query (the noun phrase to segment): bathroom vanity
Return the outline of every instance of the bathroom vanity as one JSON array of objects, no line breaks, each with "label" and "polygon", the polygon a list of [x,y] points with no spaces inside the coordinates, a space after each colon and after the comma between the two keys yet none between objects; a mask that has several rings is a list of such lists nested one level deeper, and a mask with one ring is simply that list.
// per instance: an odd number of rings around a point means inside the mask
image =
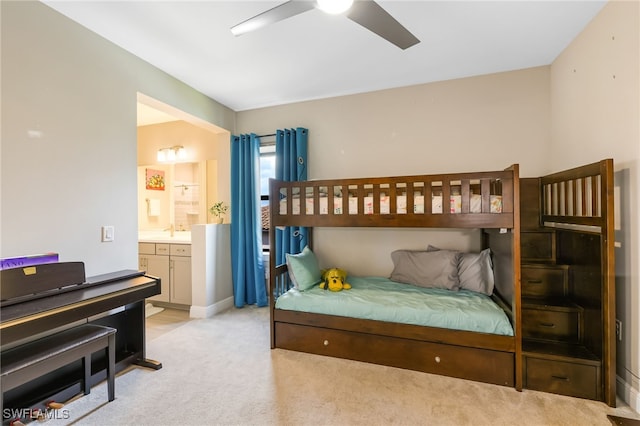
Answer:
[{"label": "bathroom vanity", "polygon": [[233,289],[231,273],[230,238],[230,224],[198,224],[192,226],[191,231],[139,231],[139,268],[148,274],[161,279],[161,293],[147,300],[155,305],[189,310],[191,318],[207,318],[233,306]]},{"label": "bathroom vanity", "polygon": [[191,244],[186,242],[157,242],[157,240],[140,240],[139,245],[139,268],[146,271],[150,275],[155,276],[161,279],[161,293],[148,301],[161,302],[173,305],[182,305],[176,307],[187,308],[192,304],[192,285]]}]

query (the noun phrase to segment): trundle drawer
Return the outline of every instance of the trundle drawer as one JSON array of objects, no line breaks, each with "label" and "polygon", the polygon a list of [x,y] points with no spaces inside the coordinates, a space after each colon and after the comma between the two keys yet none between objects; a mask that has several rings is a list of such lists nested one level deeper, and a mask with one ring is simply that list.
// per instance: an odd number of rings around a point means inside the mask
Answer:
[{"label": "trundle drawer", "polygon": [[524,338],[529,338],[546,340],[563,341],[569,343],[578,343],[580,340],[580,312],[577,310],[554,310],[553,307],[547,307],[541,306],[540,308],[526,307],[522,307],[522,332]]},{"label": "trundle drawer", "polygon": [[525,387],[528,389],[565,395],[590,399],[599,399],[599,383],[598,379],[599,375],[599,370],[598,366],[571,363],[567,362],[543,359],[525,356]]},{"label": "trundle drawer", "polygon": [[279,348],[373,363],[431,373],[514,387],[514,353],[427,342],[361,333],[276,322],[275,327],[275,346]]},{"label": "trundle drawer", "polygon": [[539,298],[546,297],[564,297],[568,292],[568,267],[565,265],[522,265],[521,271],[522,293],[522,297],[535,297]]}]

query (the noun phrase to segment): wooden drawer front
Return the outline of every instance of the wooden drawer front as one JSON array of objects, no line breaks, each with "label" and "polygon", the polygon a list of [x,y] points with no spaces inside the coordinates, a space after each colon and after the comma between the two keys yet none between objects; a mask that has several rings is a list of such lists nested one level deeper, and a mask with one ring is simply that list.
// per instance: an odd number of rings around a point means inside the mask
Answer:
[{"label": "wooden drawer front", "polygon": [[170,251],[170,244],[163,243],[160,243],[156,244],[156,254],[163,255],[169,255]]},{"label": "wooden drawer front", "polygon": [[523,337],[528,338],[559,341],[563,341],[569,343],[579,343],[579,332],[580,314],[576,311],[559,311],[547,310],[543,308],[539,309],[527,308],[523,307],[522,312],[522,329]]},{"label": "wooden drawer front", "polygon": [[187,244],[171,244],[170,250],[170,254],[173,256],[191,256],[191,245]]},{"label": "wooden drawer front", "polygon": [[523,266],[521,270],[522,297],[559,297],[566,296],[568,289],[568,270],[564,267],[542,266]]},{"label": "wooden drawer front", "polygon": [[592,399],[599,399],[598,389],[599,385],[598,377],[599,373],[599,368],[591,365],[586,365],[528,357],[525,357],[525,382],[524,386],[529,389],[577,397]]},{"label": "wooden drawer front", "polygon": [[514,387],[514,353],[503,352],[426,342],[360,333],[283,323],[275,323],[275,346],[279,348],[349,359],[461,378]]},{"label": "wooden drawer front", "polygon": [[550,232],[521,232],[521,258],[524,259],[546,261],[551,261],[555,258],[553,239],[554,234]]},{"label": "wooden drawer front", "polygon": [[155,244],[153,243],[139,243],[139,254],[150,254],[152,255],[156,253],[155,248]]}]

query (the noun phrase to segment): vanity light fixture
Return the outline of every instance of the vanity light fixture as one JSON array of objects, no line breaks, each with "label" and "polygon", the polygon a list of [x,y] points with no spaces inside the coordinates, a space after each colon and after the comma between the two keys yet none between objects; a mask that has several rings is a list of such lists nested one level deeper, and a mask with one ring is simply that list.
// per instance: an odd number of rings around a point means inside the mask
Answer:
[{"label": "vanity light fixture", "polygon": [[159,149],[157,153],[157,162],[171,162],[180,161],[186,159],[186,149],[182,146],[177,145],[171,147]]}]

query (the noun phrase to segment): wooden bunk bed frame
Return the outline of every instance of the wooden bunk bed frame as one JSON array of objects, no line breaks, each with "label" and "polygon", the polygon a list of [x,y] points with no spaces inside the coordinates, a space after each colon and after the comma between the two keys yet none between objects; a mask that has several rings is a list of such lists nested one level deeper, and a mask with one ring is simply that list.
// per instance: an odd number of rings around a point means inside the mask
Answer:
[{"label": "wooden bunk bed frame", "polygon": [[[270,272],[269,276],[271,347],[286,349],[367,362],[490,383],[522,389],[521,346],[519,205],[519,168],[517,164],[504,170],[487,172],[289,182],[270,180]],[[385,322],[277,309],[274,301],[291,287],[286,264],[277,265],[274,251],[276,228],[289,226],[311,227],[361,227],[482,228],[482,248],[490,248],[494,257],[495,289],[492,298],[507,312],[515,334],[509,336]],[[451,195],[460,195],[461,212],[451,213],[447,202],[442,202],[442,213],[433,213],[430,201],[434,194],[447,201]],[[318,207],[323,196],[329,201],[342,194],[342,214],[336,214],[332,208],[321,214]],[[286,208],[281,211],[280,200],[299,198],[299,206],[306,206],[306,198],[312,199],[314,207],[310,213],[305,207],[294,209],[293,202],[285,202]],[[491,195],[501,195],[502,212],[492,214],[490,205]],[[482,198],[481,211],[470,209],[472,193]],[[389,211],[381,214],[380,194],[389,196]],[[415,194],[423,195],[424,212],[414,213],[416,203]],[[400,211],[395,203],[399,195],[406,197],[406,210]],[[368,195],[373,203],[373,211],[365,214],[365,199]],[[358,211],[349,211],[349,196]]]}]

